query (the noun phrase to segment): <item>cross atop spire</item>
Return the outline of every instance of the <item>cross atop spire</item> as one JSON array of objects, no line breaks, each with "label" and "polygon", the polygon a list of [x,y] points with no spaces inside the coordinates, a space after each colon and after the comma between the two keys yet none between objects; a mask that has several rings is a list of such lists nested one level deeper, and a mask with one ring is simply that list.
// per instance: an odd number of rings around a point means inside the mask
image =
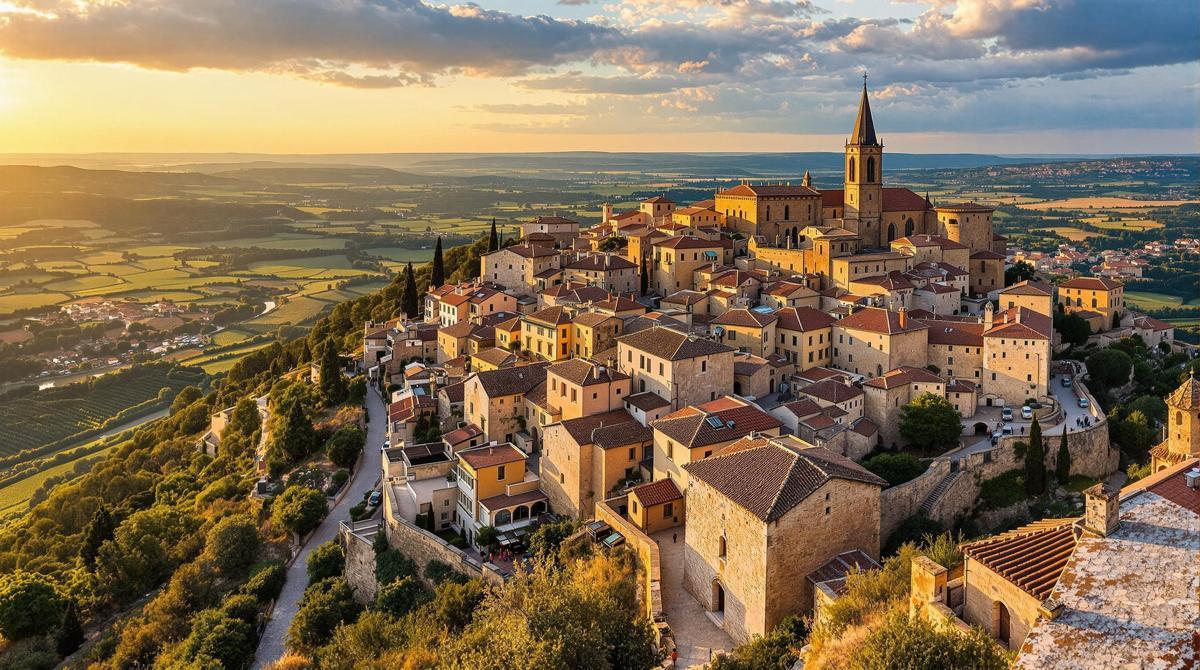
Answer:
[{"label": "cross atop spire", "polygon": [[877,146],[879,143],[876,136],[867,93],[867,74],[864,70],[863,77],[863,86],[858,113],[852,133],[848,144]]}]

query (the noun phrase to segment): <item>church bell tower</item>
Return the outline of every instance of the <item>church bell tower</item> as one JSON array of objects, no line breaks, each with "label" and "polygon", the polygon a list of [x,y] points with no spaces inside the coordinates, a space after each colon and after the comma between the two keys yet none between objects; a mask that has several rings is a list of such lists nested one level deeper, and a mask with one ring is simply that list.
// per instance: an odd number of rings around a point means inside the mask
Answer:
[{"label": "church bell tower", "polygon": [[855,221],[858,225],[848,225],[852,229],[857,229],[867,246],[881,246],[880,221],[883,207],[882,174],[883,145],[877,139],[867,95],[866,77],[864,73],[862,92],[857,116],[852,133],[848,139],[845,148],[844,216],[848,222]]}]

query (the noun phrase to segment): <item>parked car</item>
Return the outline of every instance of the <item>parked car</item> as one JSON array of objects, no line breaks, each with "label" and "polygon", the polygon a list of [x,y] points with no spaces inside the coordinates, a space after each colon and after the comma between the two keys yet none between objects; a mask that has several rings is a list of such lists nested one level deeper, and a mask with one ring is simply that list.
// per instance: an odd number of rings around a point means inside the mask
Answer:
[{"label": "parked car", "polygon": [[390,440],[385,439],[382,444],[381,447],[381,452],[386,450],[390,448]]},{"label": "parked car", "polygon": [[1005,424],[1002,429],[1002,436],[1011,436],[1013,433],[1013,429],[1011,425]]},{"label": "parked car", "polygon": [[1064,388],[1071,388],[1073,385],[1073,378],[1070,375],[1064,376],[1061,383]]},{"label": "parked car", "polygon": [[1021,411],[1022,418],[1028,420],[1033,418],[1033,410],[1030,406],[1026,405],[1027,406],[1022,406]]},{"label": "parked car", "polygon": [[1088,397],[1078,397],[1078,406],[1081,408],[1088,408],[1090,404]]},{"label": "parked car", "polygon": [[1001,411],[1001,417],[1003,421],[1007,422],[1013,420],[1013,414],[1012,409],[1008,407],[1004,407]]},{"label": "parked car", "polygon": [[370,494],[368,500],[368,504],[372,507],[377,507],[381,503],[382,499],[382,493],[379,491],[375,491]]}]

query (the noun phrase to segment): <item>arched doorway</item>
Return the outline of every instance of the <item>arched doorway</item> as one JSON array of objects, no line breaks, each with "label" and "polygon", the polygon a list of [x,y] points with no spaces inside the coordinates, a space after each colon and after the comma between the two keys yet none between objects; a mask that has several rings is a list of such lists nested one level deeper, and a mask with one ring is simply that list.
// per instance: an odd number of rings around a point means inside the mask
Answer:
[{"label": "arched doorway", "polygon": [[525,506],[516,507],[513,513],[513,522],[524,520],[529,518],[529,508]]},{"label": "arched doorway", "polygon": [[906,220],[904,231],[905,237],[913,235],[915,229],[915,225],[914,221],[911,217]]},{"label": "arched doorway", "polygon": [[1011,619],[1009,609],[1002,603],[997,601],[996,606],[998,608],[997,615],[997,620],[996,637],[1005,647],[1010,647],[1011,629]]},{"label": "arched doorway", "polygon": [[738,381],[734,381],[734,395],[742,395],[742,384]]},{"label": "arched doorway", "polygon": [[896,239],[896,229],[894,223],[889,223],[887,231],[887,241],[890,242]]},{"label": "arched doorway", "polygon": [[546,513],[547,509],[546,501],[535,501],[532,506],[532,514],[535,516]]},{"label": "arched doorway", "polygon": [[723,614],[725,609],[725,593],[723,587],[718,580],[714,580],[712,584],[712,607],[711,611],[716,614]]},{"label": "arched doorway", "polygon": [[797,245],[799,240],[798,227],[793,226],[790,233],[792,240],[793,246]]},{"label": "arched doorway", "polygon": [[974,424],[973,431],[974,435],[986,435],[988,432],[988,427],[986,423],[982,422],[978,422]]}]

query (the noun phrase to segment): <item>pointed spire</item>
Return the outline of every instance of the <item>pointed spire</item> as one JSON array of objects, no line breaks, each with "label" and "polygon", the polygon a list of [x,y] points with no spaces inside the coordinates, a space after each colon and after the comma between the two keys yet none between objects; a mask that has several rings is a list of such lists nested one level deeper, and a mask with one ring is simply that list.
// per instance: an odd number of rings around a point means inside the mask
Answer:
[{"label": "pointed spire", "polygon": [[863,76],[863,86],[858,113],[849,143],[851,144],[877,146],[879,143],[876,136],[869,104],[866,82],[866,72]]},{"label": "pointed spire", "polygon": [[802,185],[806,187],[811,187],[811,176],[808,170],[806,170],[803,175],[802,180]]}]

